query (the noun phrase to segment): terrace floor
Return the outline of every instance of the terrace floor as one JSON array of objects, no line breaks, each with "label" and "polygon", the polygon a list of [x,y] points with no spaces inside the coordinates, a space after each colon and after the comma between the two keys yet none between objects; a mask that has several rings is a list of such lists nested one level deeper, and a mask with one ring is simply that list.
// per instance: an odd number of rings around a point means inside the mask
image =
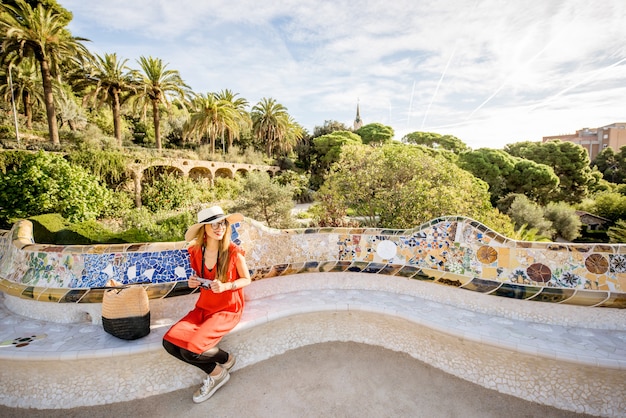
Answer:
[{"label": "terrace floor", "polygon": [[450,375],[402,353],[375,346],[351,342],[331,342],[302,347],[232,372],[231,380],[206,402],[196,405],[190,400],[195,387],[128,402],[70,409],[40,410],[12,408],[0,405],[0,416],[7,418],[28,416],[29,418],[84,417],[94,418],[131,416],[141,418],[178,417],[444,417],[509,417],[590,417],[537,404],[490,390]]}]

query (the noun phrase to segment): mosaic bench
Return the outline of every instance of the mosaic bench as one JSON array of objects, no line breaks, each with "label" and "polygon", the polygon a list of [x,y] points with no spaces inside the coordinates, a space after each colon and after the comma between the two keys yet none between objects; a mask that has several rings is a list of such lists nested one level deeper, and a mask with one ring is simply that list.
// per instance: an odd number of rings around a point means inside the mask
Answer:
[{"label": "mosaic bench", "polygon": [[[615,258],[621,255],[622,246],[561,246],[561,250],[509,241],[465,218],[443,218],[411,231],[354,230],[318,230],[274,231],[248,220],[235,228],[232,236],[244,246],[254,281],[246,290],[248,302],[242,323],[223,343],[239,357],[238,369],[302,345],[328,341],[358,341],[403,351],[438,368],[489,388],[564,409],[613,417],[625,410],[626,316],[624,310],[623,275]],[[1,405],[40,408],[59,408],[116,402],[154,395],[198,384],[202,374],[168,357],[160,347],[160,338],[171,323],[189,310],[196,296],[186,286],[187,265],[184,260],[184,243],[136,244],[125,246],[59,247],[34,244],[27,224],[21,223],[5,235],[0,263],[2,302],[0,313],[0,373],[3,383]],[[129,282],[150,279],[152,331],[148,337],[130,343],[104,333],[99,321],[98,281],[110,277]],[[536,276],[533,269],[525,268],[528,284],[506,274],[538,263],[558,274]],[[593,264],[586,260],[598,253],[607,261]],[[554,264],[566,260],[567,269]],[[167,266],[161,271],[155,259]],[[512,253],[526,262],[514,261]],[[567,281],[572,287],[556,286]],[[27,389],[31,396],[21,396]]]}]

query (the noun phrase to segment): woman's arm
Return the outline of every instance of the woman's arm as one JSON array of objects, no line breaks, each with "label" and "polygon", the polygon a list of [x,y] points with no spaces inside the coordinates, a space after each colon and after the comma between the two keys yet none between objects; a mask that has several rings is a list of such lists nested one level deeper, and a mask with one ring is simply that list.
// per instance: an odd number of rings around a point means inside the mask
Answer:
[{"label": "woman's arm", "polygon": [[233,286],[233,290],[244,287],[250,284],[251,282],[250,274],[247,265],[244,254],[240,253],[237,256],[236,265],[240,278],[232,282]]},{"label": "woman's arm", "polygon": [[236,261],[236,267],[240,278],[231,282],[223,283],[217,280],[213,280],[210,285],[211,289],[216,293],[221,293],[225,291],[232,291],[237,289],[242,288],[250,284],[251,280],[244,254],[238,253]]}]

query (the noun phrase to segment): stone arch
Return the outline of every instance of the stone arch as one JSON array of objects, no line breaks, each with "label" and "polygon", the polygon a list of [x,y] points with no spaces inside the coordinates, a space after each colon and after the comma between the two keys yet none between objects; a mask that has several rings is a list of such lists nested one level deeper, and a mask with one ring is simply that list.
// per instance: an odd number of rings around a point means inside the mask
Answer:
[{"label": "stone arch", "polygon": [[218,168],[215,172],[215,177],[228,178],[232,179],[233,177],[234,179],[234,174],[232,170],[229,168]]},{"label": "stone arch", "polygon": [[151,182],[155,180],[159,175],[164,174],[175,174],[179,176],[184,176],[184,172],[179,168],[173,166],[165,165],[153,165],[143,170],[143,182]]},{"label": "stone arch", "polygon": [[206,167],[204,167],[198,166],[200,167],[195,167],[190,170],[188,174],[190,178],[194,180],[207,179],[211,181],[213,181],[213,175],[210,169]]}]

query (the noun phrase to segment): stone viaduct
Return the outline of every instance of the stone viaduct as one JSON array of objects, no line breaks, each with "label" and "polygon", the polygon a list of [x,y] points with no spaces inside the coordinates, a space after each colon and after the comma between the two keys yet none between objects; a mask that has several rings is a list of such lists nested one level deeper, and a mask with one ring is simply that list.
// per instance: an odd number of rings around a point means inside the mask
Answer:
[{"label": "stone viaduct", "polygon": [[206,178],[210,180],[212,185],[215,177],[229,178],[233,178],[238,174],[244,175],[252,171],[267,172],[271,177],[280,171],[280,167],[276,166],[235,163],[200,160],[172,158],[151,158],[144,161],[138,159],[133,163],[128,166],[134,183],[135,201],[137,207],[141,206],[141,199],[142,181],[149,172],[151,176],[160,173],[175,173],[184,177],[188,177],[195,179]]}]

